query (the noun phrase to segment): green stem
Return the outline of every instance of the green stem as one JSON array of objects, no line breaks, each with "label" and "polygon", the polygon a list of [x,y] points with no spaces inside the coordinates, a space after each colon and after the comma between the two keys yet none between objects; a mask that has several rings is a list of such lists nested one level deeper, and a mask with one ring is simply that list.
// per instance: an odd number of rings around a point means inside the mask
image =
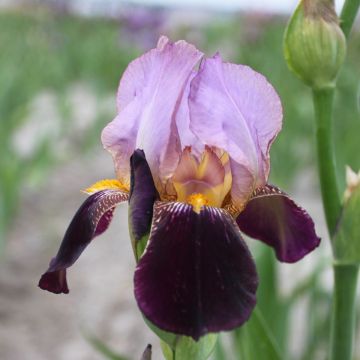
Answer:
[{"label": "green stem", "polygon": [[335,283],[333,304],[331,326],[331,355],[330,360],[351,360],[352,358],[353,341],[355,321],[355,308],[356,290],[358,271],[358,265],[338,265],[334,264],[334,283]]},{"label": "green stem", "polygon": [[347,39],[348,35],[349,36],[352,26],[357,14],[360,3],[360,0],[346,0],[341,13],[340,18],[340,25]]},{"label": "green stem", "polygon": [[[334,93],[334,88],[325,88],[327,89],[313,90],[313,94],[316,122],[316,130],[318,165],[321,189],[324,209],[329,233],[331,239],[333,238],[342,206],[338,190],[332,132],[332,113]],[[355,312],[354,310],[358,269],[358,265],[348,265],[334,264],[334,294],[332,310],[331,335],[331,360],[351,360],[353,348],[353,339]]]},{"label": "green stem", "polygon": [[334,93],[334,88],[325,88],[327,89],[313,90],[313,98],[315,111],[316,123],[317,156],[321,190],[325,215],[328,228],[331,237],[333,236],[341,210],[341,202],[338,190],[334,152],[333,148],[332,127],[332,113]]}]

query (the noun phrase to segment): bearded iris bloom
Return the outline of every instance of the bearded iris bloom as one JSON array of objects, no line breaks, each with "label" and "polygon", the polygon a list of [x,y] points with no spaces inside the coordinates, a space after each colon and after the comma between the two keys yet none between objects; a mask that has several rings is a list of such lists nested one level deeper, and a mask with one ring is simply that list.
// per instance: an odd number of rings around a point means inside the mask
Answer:
[{"label": "bearded iris bloom", "polygon": [[172,43],[165,37],[161,37],[157,46],[130,64],[122,76],[117,96],[118,113],[115,119],[104,128],[102,135],[103,146],[113,155],[117,179],[100,181],[86,190],[90,194],[72,220],[57,254],[39,283],[40,288],[56,293],[68,293],[66,269],[74,263],[88,244],[107,229],[116,206],[123,201],[129,201],[129,224],[137,265],[134,278],[135,295],[139,308],[146,318],[160,329],[198,339],[204,334],[232,329],[241,325],[248,319],[255,305],[258,279],[254,262],[240,231],[273,247],[278,260],[291,263],[299,260],[319,245],[320,240],[315,233],[313,221],[307,213],[278,188],[267,183],[270,169],[269,148],[282,127],[282,109],[280,100],[274,89],[264,77],[247,66],[225,63],[218,54],[211,58],[206,58],[194,46],[183,41]]}]

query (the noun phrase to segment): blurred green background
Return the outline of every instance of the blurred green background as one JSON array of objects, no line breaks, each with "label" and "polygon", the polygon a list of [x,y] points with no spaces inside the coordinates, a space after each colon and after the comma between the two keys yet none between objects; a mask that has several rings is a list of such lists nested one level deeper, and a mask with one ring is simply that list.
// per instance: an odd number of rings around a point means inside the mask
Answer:
[{"label": "blurred green background", "polygon": [[[303,190],[318,194],[314,145],[313,111],[310,91],[288,71],[282,55],[282,39],[287,17],[259,13],[235,14],[210,14],[199,21],[179,21],[171,10],[134,8],[123,16],[113,17],[81,17],[51,6],[39,5],[35,7],[24,7],[0,12],[0,232],[2,260],[6,264],[9,237],[27,194],[48,196],[42,192],[49,176],[74,159],[91,163],[92,154],[101,152],[100,131],[115,115],[115,95],[120,76],[128,63],[145,50],[155,46],[158,36],[163,33],[175,40],[181,38],[193,43],[209,56],[219,50],[225,60],[249,65],[266,76],[280,94],[284,109],[283,131],[274,144],[271,153],[272,162],[271,181],[287,190],[298,189],[298,197]],[[297,304],[305,294],[309,311],[302,327],[303,346],[293,358],[304,359],[324,359],[328,327],[329,291],[318,284],[329,260],[326,254],[313,267],[314,271],[284,299],[279,290],[277,268],[269,251],[265,249],[257,251],[257,260],[261,277],[259,304],[266,325],[285,357],[289,360],[288,327],[291,307]],[[356,169],[360,169],[360,116],[359,107],[360,77],[360,33],[356,30],[351,37],[346,63],[340,75],[335,107],[335,141],[340,183],[344,186],[345,163]],[[222,352],[239,347],[241,351],[251,344],[256,345],[257,330],[250,327],[237,331],[231,341],[225,339],[225,346],[218,348],[214,359],[228,359],[232,356]],[[306,186],[301,185],[305,173],[312,174]],[[85,186],[93,180],[82,179]],[[255,358],[246,354],[241,359]],[[108,171],[111,177],[111,161]],[[106,177],[99,172],[98,178]],[[69,191],[75,190],[67,184]]]}]

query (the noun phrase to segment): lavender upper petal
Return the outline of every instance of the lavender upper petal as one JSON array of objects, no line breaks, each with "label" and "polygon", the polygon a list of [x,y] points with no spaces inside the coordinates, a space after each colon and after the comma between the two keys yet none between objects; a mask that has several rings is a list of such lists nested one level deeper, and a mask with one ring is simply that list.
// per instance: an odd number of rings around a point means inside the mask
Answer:
[{"label": "lavender upper petal", "polygon": [[[242,173],[245,168],[249,174],[244,182],[242,177],[233,177],[232,197],[236,203],[243,204],[255,188],[266,183],[269,171],[269,149],[272,142],[282,127],[282,109],[280,99],[272,86],[263,76],[247,66],[221,62],[220,55],[216,55],[212,58],[203,60],[199,73],[192,81],[189,101],[190,113],[190,128],[198,138],[206,144],[220,148],[228,152],[230,156],[232,169],[240,165]],[[248,179],[250,175],[253,179],[250,185]]]},{"label": "lavender upper petal", "polygon": [[173,172],[177,164],[181,150],[179,138],[175,120],[176,113],[182,99],[183,92],[194,67],[202,55],[194,46],[183,41],[172,43],[165,37],[161,37],[157,47],[135,60],[129,65],[120,82],[118,94],[118,104],[119,112],[115,120],[104,128],[102,135],[102,140],[105,148],[113,154],[119,177],[129,176],[129,158],[137,147],[144,150],[157,187],[160,191],[163,184]]}]

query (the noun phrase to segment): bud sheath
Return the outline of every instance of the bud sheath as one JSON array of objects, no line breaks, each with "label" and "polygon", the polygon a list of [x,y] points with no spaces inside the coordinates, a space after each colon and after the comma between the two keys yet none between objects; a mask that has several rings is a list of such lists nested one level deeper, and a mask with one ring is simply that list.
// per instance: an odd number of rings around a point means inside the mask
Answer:
[{"label": "bud sheath", "polygon": [[289,67],[300,79],[313,88],[318,89],[333,87],[339,70],[344,60],[346,52],[346,41],[343,33],[339,26],[339,22],[332,3],[330,0],[301,0],[298,6],[290,20],[285,33],[284,42],[284,50],[285,58]]}]

